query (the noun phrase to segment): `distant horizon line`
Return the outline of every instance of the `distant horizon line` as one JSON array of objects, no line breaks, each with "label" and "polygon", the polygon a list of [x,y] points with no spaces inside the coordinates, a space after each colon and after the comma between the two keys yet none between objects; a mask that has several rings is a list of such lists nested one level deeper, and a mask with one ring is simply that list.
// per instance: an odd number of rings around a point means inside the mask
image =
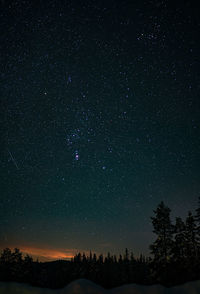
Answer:
[{"label": "distant horizon line", "polygon": [[[5,247],[0,249],[1,252],[6,248],[13,250],[18,247],[24,258],[24,256],[28,255],[33,258],[34,261],[44,262],[48,262],[60,260],[70,261],[72,259],[78,254],[80,253],[81,255],[85,254],[86,257],[90,257],[91,252],[93,256],[95,253],[98,258],[101,254],[104,258],[110,253],[110,256],[114,256],[119,257],[120,255],[124,256],[125,251],[127,247],[124,248],[124,252],[116,254],[112,253],[108,250],[107,253],[100,253],[96,251],[90,250],[67,249],[62,249],[58,250],[49,248],[47,249],[35,247],[15,246],[7,246]],[[141,255],[146,256],[144,257],[149,257],[149,255],[144,255],[146,254],[141,253],[138,255],[134,254],[134,251],[128,248],[129,255],[133,252],[133,256],[137,258]]]}]

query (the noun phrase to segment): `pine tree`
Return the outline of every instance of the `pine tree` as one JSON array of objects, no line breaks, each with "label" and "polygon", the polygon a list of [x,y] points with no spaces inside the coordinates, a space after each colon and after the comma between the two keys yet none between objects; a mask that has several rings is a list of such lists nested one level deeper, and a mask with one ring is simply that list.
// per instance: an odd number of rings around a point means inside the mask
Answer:
[{"label": "pine tree", "polygon": [[100,254],[98,259],[98,263],[103,264],[104,261],[103,256],[104,255]]},{"label": "pine tree", "polygon": [[198,203],[198,209],[197,207],[196,211],[195,219],[197,223],[197,234],[200,240],[200,198],[199,196]]},{"label": "pine tree", "polygon": [[186,249],[186,253],[188,258],[195,257],[197,256],[198,241],[197,238],[197,227],[195,221],[195,219],[191,212],[189,210],[186,220],[186,233],[185,231],[186,244],[187,248]]},{"label": "pine tree", "polygon": [[89,262],[92,262],[92,258],[93,260],[91,249],[90,251],[89,258]]},{"label": "pine tree", "polygon": [[119,256],[119,261],[118,259],[119,264],[122,264],[123,263],[123,259],[121,253]]},{"label": "pine tree", "polygon": [[22,252],[17,248],[15,248],[12,254],[13,258],[12,272],[12,276],[14,277],[16,281],[21,281],[22,277],[23,277],[22,266]]},{"label": "pine tree", "polygon": [[185,256],[186,252],[186,241],[185,236],[186,226],[182,219],[180,217],[176,217],[176,223],[174,229],[175,235],[175,239],[173,249],[173,256],[174,260],[178,260],[178,261],[182,260]]},{"label": "pine tree", "polygon": [[97,257],[95,253],[93,255],[93,262],[96,263],[97,261]]},{"label": "pine tree", "polygon": [[3,250],[1,254],[0,261],[1,264],[9,263],[12,263],[13,261],[13,257],[12,252],[10,248],[7,248],[3,249]]},{"label": "pine tree", "polygon": [[85,253],[83,253],[82,258],[82,262],[85,263],[87,262],[87,259]]},{"label": "pine tree", "polygon": [[32,277],[33,273],[33,258],[27,254],[24,258],[23,263],[23,275],[26,282],[31,282]]},{"label": "pine tree", "polygon": [[173,241],[172,239],[173,235],[173,226],[171,222],[170,215],[171,209],[166,206],[165,205],[163,201],[162,201],[154,212],[155,213],[155,217],[151,217],[153,226],[153,232],[157,235],[157,239],[155,241],[152,245],[150,245],[151,254],[153,254],[155,263],[156,262],[163,263],[165,263],[169,260],[171,256],[171,252]]},{"label": "pine tree", "polygon": [[197,253],[200,258],[200,198],[199,196],[198,203],[198,208],[196,209],[196,213],[195,218],[197,225],[197,243],[198,241],[197,248]]},{"label": "pine tree", "polygon": [[127,263],[129,262],[129,252],[127,248],[125,250],[124,258],[124,262]]},{"label": "pine tree", "polygon": [[17,263],[21,263],[22,261],[22,252],[19,252],[21,251],[17,248],[15,248],[13,254],[12,252],[13,260],[13,261]]},{"label": "pine tree", "polygon": [[134,262],[135,264],[135,260],[133,252],[131,252],[131,256],[130,257],[132,265]]}]

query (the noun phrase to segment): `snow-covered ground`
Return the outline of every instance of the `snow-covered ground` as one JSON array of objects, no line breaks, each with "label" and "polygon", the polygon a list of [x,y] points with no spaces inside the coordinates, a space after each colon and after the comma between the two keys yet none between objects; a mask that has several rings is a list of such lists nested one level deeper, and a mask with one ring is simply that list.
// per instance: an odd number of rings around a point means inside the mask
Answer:
[{"label": "snow-covered ground", "polygon": [[133,284],[125,285],[121,287],[115,288],[110,290],[106,290],[88,280],[81,279],[73,282],[69,284],[69,285],[62,289],[56,290],[44,289],[40,288],[32,287],[28,285],[15,283],[8,283],[0,282],[0,294],[200,294],[200,281],[196,281],[187,283],[183,285],[171,288],[166,288],[162,286],[158,285],[148,286],[144,286]]}]

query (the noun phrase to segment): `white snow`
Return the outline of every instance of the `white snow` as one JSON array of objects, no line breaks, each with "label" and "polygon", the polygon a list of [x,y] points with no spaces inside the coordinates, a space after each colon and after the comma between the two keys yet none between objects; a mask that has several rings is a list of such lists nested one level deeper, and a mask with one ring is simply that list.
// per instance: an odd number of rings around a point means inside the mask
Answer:
[{"label": "white snow", "polygon": [[144,286],[133,284],[126,285],[116,288],[110,290],[106,290],[90,281],[84,279],[78,280],[71,283],[63,289],[54,290],[48,289],[44,289],[30,286],[25,284],[0,282],[0,294],[200,294],[200,280],[198,281],[191,282],[175,287],[170,288],[166,288],[160,285]]}]

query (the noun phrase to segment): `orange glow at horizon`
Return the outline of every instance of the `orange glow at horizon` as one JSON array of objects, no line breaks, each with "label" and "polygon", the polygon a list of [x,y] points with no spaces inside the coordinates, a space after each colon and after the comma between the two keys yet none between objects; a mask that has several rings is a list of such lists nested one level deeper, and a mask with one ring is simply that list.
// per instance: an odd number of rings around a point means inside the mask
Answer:
[{"label": "orange glow at horizon", "polygon": [[62,259],[70,259],[74,257],[74,255],[79,251],[75,249],[63,249],[57,250],[59,249],[40,248],[34,247],[20,246],[20,251],[24,253],[22,254],[27,254],[35,258],[38,258],[39,261],[48,261]]}]

